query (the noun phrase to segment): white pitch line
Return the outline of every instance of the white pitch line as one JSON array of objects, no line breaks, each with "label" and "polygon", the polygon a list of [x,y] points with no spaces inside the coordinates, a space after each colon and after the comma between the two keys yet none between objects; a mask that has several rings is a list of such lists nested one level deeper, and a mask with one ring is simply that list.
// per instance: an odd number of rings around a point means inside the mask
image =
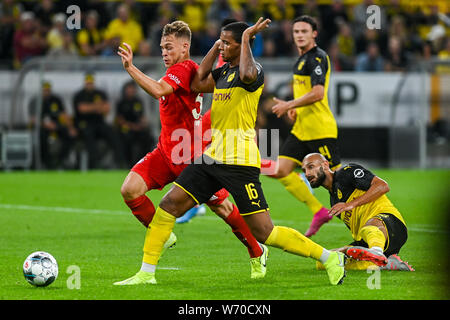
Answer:
[{"label": "white pitch line", "polygon": [[83,213],[102,214],[128,214],[128,212],[124,211],[113,210],[93,209],[78,208],[66,207],[59,207],[37,206],[26,205],[6,204],[0,204],[0,209],[2,208],[6,209],[23,210],[37,211],[58,212]]},{"label": "white pitch line", "polygon": [[[10,204],[0,204],[0,209],[8,209],[30,211],[62,212],[77,213],[101,214],[127,215],[131,213],[127,211],[112,210],[79,208],[67,207],[34,206],[30,205]],[[435,233],[446,234],[449,232],[444,229],[436,228],[436,225],[420,224],[414,224],[408,226],[408,231],[430,233]],[[289,220],[277,219],[273,219],[273,222],[277,224],[306,224],[306,223],[297,221]],[[327,223],[326,226],[343,228],[346,226],[342,223]],[[216,216],[201,216],[202,219],[213,220],[220,219]]]}]

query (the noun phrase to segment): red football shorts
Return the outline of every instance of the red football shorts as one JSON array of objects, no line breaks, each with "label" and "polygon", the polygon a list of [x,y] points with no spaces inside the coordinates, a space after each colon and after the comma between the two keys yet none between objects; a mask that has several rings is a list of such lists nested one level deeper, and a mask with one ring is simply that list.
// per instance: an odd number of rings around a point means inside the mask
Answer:
[{"label": "red football shorts", "polygon": [[[156,189],[161,190],[168,184],[174,181],[189,164],[173,164],[163,153],[159,148],[155,148],[152,152],[147,153],[140,161],[135,164],[131,170],[132,171],[140,175],[144,180],[149,190],[153,190]],[[221,204],[229,195],[228,190],[222,189],[217,191],[206,204],[216,206]]]}]

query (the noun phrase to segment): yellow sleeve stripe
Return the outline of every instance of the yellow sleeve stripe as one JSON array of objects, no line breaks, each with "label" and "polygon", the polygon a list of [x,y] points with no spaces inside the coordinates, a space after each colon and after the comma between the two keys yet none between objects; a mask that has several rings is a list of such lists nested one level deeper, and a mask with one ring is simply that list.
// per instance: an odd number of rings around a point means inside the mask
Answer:
[{"label": "yellow sleeve stripe", "polygon": [[172,183],[177,186],[183,190],[185,192],[198,204],[200,204],[198,200],[188,191],[183,187],[177,183],[175,182]]}]

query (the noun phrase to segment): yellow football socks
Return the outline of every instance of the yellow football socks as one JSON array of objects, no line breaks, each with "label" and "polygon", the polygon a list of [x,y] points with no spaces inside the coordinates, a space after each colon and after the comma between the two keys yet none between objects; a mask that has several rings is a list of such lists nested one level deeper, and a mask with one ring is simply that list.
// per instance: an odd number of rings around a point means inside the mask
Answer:
[{"label": "yellow football socks", "polygon": [[163,249],[164,244],[168,239],[173,229],[175,222],[176,218],[175,217],[159,207],[158,207],[156,211],[152,221],[149,226],[145,237],[143,262],[154,265],[158,263],[159,258]]},{"label": "yellow football socks", "polygon": [[360,229],[359,234],[364,241],[368,244],[369,248],[376,247],[383,249],[385,245],[386,240],[384,235],[382,231],[378,228],[375,226],[364,226],[364,227]]},{"label": "yellow football socks", "polygon": [[275,226],[267,239],[264,244],[279,248],[290,253],[291,253],[305,257],[310,257],[317,260],[321,258],[324,248],[319,245],[303,235],[296,230],[288,227],[279,226]]},{"label": "yellow football socks", "polygon": [[320,210],[322,207],[322,205],[310,191],[307,185],[297,173],[293,171],[285,177],[279,179],[279,180],[291,194],[295,197],[300,201],[306,204],[313,214]]}]

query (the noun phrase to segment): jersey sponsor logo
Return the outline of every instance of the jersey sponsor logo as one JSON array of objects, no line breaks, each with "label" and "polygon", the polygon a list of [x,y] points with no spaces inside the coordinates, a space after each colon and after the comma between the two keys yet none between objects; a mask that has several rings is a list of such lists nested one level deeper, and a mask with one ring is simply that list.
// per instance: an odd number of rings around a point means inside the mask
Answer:
[{"label": "jersey sponsor logo", "polygon": [[230,82],[234,79],[235,75],[236,72],[233,72],[232,74],[228,76],[227,81],[228,82]]},{"label": "jersey sponsor logo", "polygon": [[230,100],[231,98],[231,92],[228,92],[224,93],[214,93],[213,98],[214,101],[223,101]]},{"label": "jersey sponsor logo", "polygon": [[322,70],[320,66],[317,66],[314,70],[315,74],[320,75],[318,76],[322,75]]},{"label": "jersey sponsor logo", "polygon": [[356,178],[360,178],[364,177],[364,171],[361,169],[355,169],[354,172],[354,177]]},{"label": "jersey sponsor logo", "polygon": [[321,58],[317,57],[315,57],[315,61],[316,59],[320,64],[321,62]]},{"label": "jersey sponsor logo", "polygon": [[306,85],[306,81],[304,80],[295,79],[295,81],[294,79],[295,85]]},{"label": "jersey sponsor logo", "polygon": [[303,60],[299,63],[298,68],[298,70],[301,70],[303,67],[305,63],[305,60]]},{"label": "jersey sponsor logo", "polygon": [[350,220],[352,215],[352,211],[345,211],[344,214],[342,221],[349,227],[350,227]]},{"label": "jersey sponsor logo", "polygon": [[168,77],[172,80],[178,85],[182,82],[176,77],[176,76],[172,74],[168,74]]}]

